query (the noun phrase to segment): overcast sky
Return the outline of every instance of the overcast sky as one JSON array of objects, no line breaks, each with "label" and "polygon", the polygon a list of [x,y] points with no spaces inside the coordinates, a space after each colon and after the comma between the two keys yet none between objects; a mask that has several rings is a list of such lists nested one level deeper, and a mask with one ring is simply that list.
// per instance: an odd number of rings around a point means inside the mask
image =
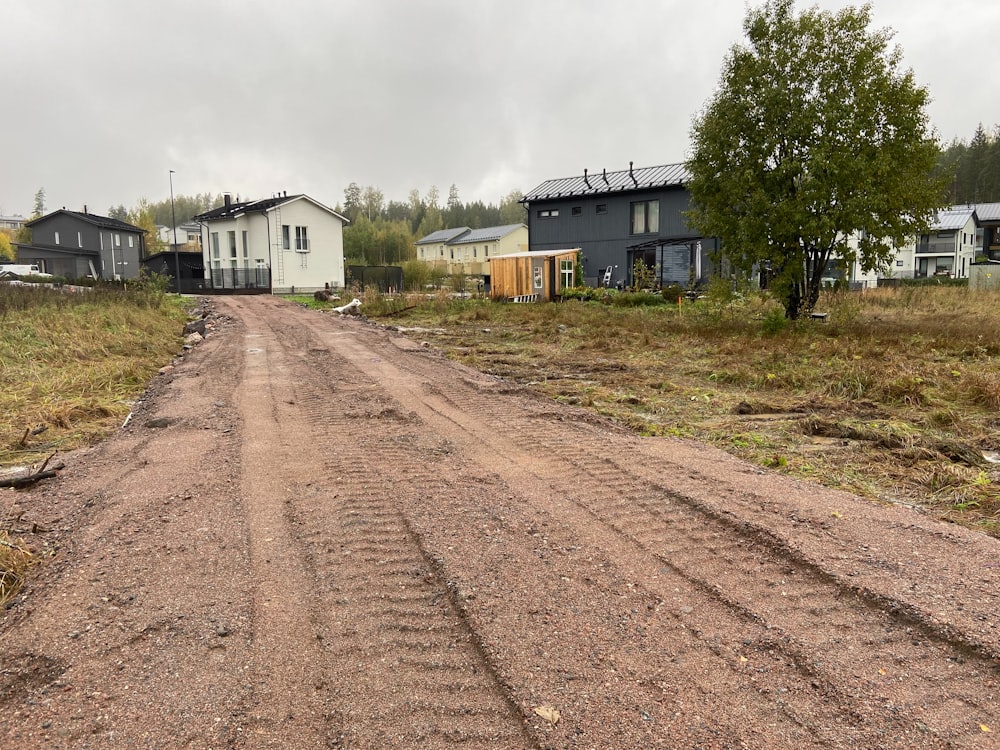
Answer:
[{"label": "overcast sky", "polygon": [[[445,200],[454,183],[462,200],[495,203],[511,190],[528,191],[546,179],[613,170],[682,162],[688,154],[691,119],[713,94],[727,50],[742,39],[745,0],[285,0],[3,0],[0,78],[5,101],[0,164],[0,214],[30,214],[37,189],[45,188],[47,211],[61,208],[106,213],[110,206],[168,199],[172,169],[174,195],[229,192],[256,199],[280,192],[305,193],[331,206],[342,202],[347,184],[375,185],[390,199],[405,201],[412,188],[424,195],[433,184]],[[1000,61],[995,44],[1000,28],[1000,4],[981,0],[873,0],[873,27],[890,27],[918,83],[930,89],[930,120],[943,140],[969,139],[980,121],[989,131],[1000,122]],[[822,0],[821,9],[836,9],[852,3]]]}]

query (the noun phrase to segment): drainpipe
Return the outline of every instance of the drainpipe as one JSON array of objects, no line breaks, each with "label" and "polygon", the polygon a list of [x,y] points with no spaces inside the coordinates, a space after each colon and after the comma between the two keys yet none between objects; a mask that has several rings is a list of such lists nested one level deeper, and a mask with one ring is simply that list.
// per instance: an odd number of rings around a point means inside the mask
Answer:
[{"label": "drainpipe", "polygon": [[261,212],[265,219],[265,223],[267,228],[268,248],[268,264],[269,286],[269,293],[273,295],[273,278],[272,255],[272,249],[269,216],[267,209],[262,209]]}]

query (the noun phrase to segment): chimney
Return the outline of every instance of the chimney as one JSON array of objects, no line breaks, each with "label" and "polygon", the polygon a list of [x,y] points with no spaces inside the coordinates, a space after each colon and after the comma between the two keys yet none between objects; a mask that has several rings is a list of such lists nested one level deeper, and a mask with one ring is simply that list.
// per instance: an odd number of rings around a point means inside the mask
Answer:
[{"label": "chimney", "polygon": [[583,178],[587,188],[591,188],[592,187],[588,179],[588,171],[585,167]]},{"label": "chimney", "polygon": [[230,193],[225,193],[224,196],[224,204],[227,208],[231,206],[232,204],[232,197]]}]

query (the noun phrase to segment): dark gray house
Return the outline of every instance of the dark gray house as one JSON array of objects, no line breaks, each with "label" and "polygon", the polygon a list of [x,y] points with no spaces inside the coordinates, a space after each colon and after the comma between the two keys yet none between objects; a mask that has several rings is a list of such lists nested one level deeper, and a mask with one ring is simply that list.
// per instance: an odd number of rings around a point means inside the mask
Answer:
[{"label": "dark gray house", "polygon": [[62,209],[24,223],[32,230],[31,244],[17,244],[18,263],[37,264],[42,271],[69,279],[89,277],[108,280],[137,278],[140,271],[140,261],[145,257],[145,230],[117,219],[88,213],[85,206],[83,213]]},{"label": "dark gray house", "polygon": [[631,162],[628,170],[590,174],[585,170],[583,176],[548,180],[527,193],[521,201],[528,213],[530,251],[546,251],[579,247],[582,251],[584,282],[590,286],[631,286],[634,262],[641,260],[651,269],[661,286],[675,283],[685,287],[706,282],[711,270],[709,253],[717,248],[716,239],[702,237],[690,229],[684,215],[690,205],[690,196],[685,186],[688,174],[683,164],[669,165],[634,169]]}]

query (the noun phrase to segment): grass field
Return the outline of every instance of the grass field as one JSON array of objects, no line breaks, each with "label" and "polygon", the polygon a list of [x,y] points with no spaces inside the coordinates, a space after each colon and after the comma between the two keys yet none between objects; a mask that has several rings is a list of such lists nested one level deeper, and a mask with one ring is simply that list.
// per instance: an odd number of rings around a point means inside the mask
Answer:
[{"label": "grass field", "polygon": [[99,288],[88,294],[66,294],[52,289],[0,286],[0,466],[31,462],[54,450],[67,450],[98,440],[123,420],[151,377],[179,351],[180,333],[187,315],[180,300],[152,290],[125,291],[116,287]]},{"label": "grass field", "polygon": [[[98,288],[92,292],[69,294],[43,287],[17,287],[0,284],[0,467],[35,466],[55,452],[70,450],[99,441],[119,426],[154,374],[179,351],[180,335],[190,302],[167,296],[153,289],[124,290],[116,287]],[[16,519],[10,517],[11,502],[0,503],[0,607],[21,588],[27,569],[36,562],[41,551],[28,549],[21,540],[13,536]]]},{"label": "grass field", "polygon": [[527,384],[560,401],[580,405],[622,422],[641,434],[674,436],[707,442],[764,467],[885,502],[917,506],[936,516],[1000,536],[1000,294],[957,287],[904,287],[853,292],[825,293],[817,309],[828,314],[825,320],[785,321],[777,303],[760,294],[738,295],[718,288],[699,301],[653,306],[625,298],[625,305],[582,301],[531,305],[416,298],[388,300],[367,292],[362,310],[370,318],[399,327],[446,350],[450,357],[476,368]]}]

